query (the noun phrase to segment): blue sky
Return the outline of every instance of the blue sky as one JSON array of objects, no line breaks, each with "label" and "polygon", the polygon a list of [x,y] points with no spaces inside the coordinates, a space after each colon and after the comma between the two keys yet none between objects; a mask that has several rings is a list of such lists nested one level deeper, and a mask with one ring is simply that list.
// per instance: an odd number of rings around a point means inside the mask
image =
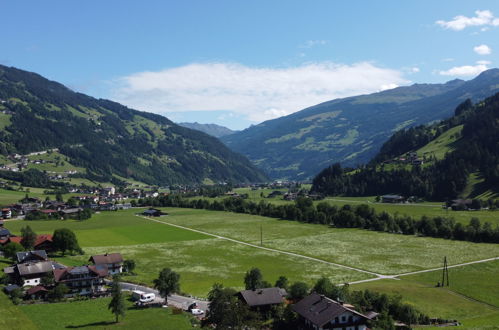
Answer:
[{"label": "blue sky", "polygon": [[36,72],[76,90],[93,96],[115,100],[134,108],[163,114],[176,121],[215,123],[238,129],[266,120],[291,113],[326,100],[375,91],[411,83],[442,82],[456,78],[471,79],[481,71],[498,65],[499,43],[499,1],[362,1],[177,1],[10,1],[2,0],[0,4],[0,63]]}]

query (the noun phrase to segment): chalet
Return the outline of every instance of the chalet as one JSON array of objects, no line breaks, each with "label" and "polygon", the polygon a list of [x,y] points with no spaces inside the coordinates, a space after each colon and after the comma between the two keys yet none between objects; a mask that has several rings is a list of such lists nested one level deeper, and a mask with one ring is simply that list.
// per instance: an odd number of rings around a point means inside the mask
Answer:
[{"label": "chalet", "polygon": [[285,193],[283,197],[284,200],[292,201],[297,199],[298,195],[297,193]]},{"label": "chalet", "polygon": [[309,329],[320,330],[324,329],[339,330],[367,330],[368,317],[341,303],[316,293],[312,293],[291,307],[299,315],[302,323],[302,329]]},{"label": "chalet", "polygon": [[46,252],[43,250],[36,250],[32,251],[16,252],[17,262],[19,263],[36,262],[43,261],[47,261],[48,259]]},{"label": "chalet", "polygon": [[70,289],[70,295],[78,294],[83,295],[93,295],[105,291],[105,278],[108,274],[108,270],[106,266],[95,265],[97,266],[86,266],[70,267],[62,269],[54,269],[54,280],[56,284],[63,283]]},{"label": "chalet", "polygon": [[253,290],[246,290],[240,291],[237,295],[241,301],[245,303],[251,308],[256,309],[260,309],[283,303],[284,299],[287,295],[286,290],[275,287],[270,288],[265,288]]},{"label": "chalet", "polygon": [[452,200],[451,207],[454,210],[466,210],[470,208],[472,204],[472,200],[470,199],[454,199],[456,200]]},{"label": "chalet", "polygon": [[123,256],[119,253],[111,253],[109,254],[107,253],[103,255],[99,255],[91,256],[89,260],[92,263],[97,266],[106,266],[108,270],[109,274],[113,275],[122,272],[123,262]]},{"label": "chalet", "polygon": [[41,283],[41,279],[46,276],[50,274],[54,271],[55,267],[54,263],[51,261],[28,261],[30,262],[21,263],[8,267],[4,268],[4,273],[8,275],[12,282],[20,284],[22,286],[35,286]]},{"label": "chalet", "polygon": [[[41,235],[37,235],[33,248],[36,250],[39,250],[52,251],[53,249],[52,235],[48,234],[43,234]],[[21,244],[22,237],[14,237],[10,236],[8,240],[4,244],[11,242],[13,242]]]},{"label": "chalet", "polygon": [[151,208],[147,210],[146,209],[143,213],[142,211],[142,215],[147,216],[158,217],[162,215],[167,215],[167,213],[163,212],[160,210],[152,208]]},{"label": "chalet", "polygon": [[395,195],[391,194],[392,195],[385,195],[381,196],[381,201],[384,203],[401,203],[405,201],[405,199],[404,197],[399,195]]},{"label": "chalet", "polygon": [[132,207],[131,203],[119,203],[121,204],[116,204],[115,207],[116,209],[121,210],[126,210],[131,208]]}]

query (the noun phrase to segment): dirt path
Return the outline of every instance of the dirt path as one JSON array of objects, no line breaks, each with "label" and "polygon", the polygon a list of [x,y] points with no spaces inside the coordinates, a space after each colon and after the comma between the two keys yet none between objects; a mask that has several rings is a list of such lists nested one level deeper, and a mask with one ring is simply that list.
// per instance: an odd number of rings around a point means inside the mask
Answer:
[{"label": "dirt path", "polygon": [[[399,280],[398,277],[412,275],[429,272],[437,271],[443,269],[440,267],[392,275],[385,275],[354,267],[331,262],[316,258],[296,253],[270,248],[265,247],[222,236],[215,234],[191,228],[143,216],[138,216],[139,217],[151,221],[199,233],[217,238],[259,249],[305,259],[330,265],[341,268],[368,274],[375,277],[368,279],[350,282],[348,284],[355,284],[374,281],[384,279],[390,279]],[[455,268],[475,264],[499,260],[499,256],[491,258],[462,263],[448,266],[448,268]]]}]

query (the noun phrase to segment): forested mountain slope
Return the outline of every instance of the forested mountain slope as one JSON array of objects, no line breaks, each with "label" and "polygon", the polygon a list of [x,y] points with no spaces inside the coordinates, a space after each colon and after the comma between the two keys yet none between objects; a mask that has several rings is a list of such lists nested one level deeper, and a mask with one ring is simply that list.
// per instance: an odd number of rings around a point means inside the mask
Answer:
[{"label": "forested mountain slope", "polygon": [[159,115],[134,110],[109,100],[97,99],[73,91],[60,84],[46,79],[37,74],[0,65],[0,154],[5,155],[15,153],[24,154],[53,148],[57,148],[73,165],[85,168],[87,177],[105,182],[117,176],[133,179],[150,184],[195,183],[205,180],[220,181],[247,182],[261,181],[266,179],[265,175],[257,169],[243,156],[233,152],[215,138],[201,132],[182,127]]},{"label": "forested mountain slope", "polygon": [[239,132],[221,138],[232,150],[243,153],[273,178],[282,178],[303,179],[314,176],[323,168],[334,162],[340,162],[344,165],[351,166],[368,162],[379,150],[381,146],[392,134],[400,129],[424,124],[450,116],[455,107],[469,97],[474,102],[492,95],[499,90],[499,69],[492,69],[484,72],[471,81],[454,80],[443,84],[417,84],[372,94],[334,100],[311,107],[288,116],[268,121]]},{"label": "forested mountain slope", "polygon": [[429,199],[442,200],[455,198],[463,194],[471,178],[479,178],[481,189],[499,193],[499,93],[474,105],[467,99],[455,109],[455,115],[448,119],[432,125],[413,128],[396,133],[384,144],[379,154],[367,165],[352,171],[346,171],[337,163],[323,170],[313,181],[313,191],[330,195],[347,195],[352,196],[379,195],[393,193],[409,196],[413,195]]}]

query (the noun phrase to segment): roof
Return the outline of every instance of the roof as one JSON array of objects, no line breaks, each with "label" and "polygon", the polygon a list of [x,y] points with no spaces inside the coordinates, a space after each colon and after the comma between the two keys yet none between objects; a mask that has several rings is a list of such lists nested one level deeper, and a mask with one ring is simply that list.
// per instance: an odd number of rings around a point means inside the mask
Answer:
[{"label": "roof", "polygon": [[390,194],[389,195],[385,195],[381,196],[382,198],[397,199],[403,199],[403,196]]},{"label": "roof", "polygon": [[0,236],[10,236],[10,231],[6,228],[0,228]]},{"label": "roof", "polygon": [[46,253],[45,250],[35,250],[33,251],[17,252],[16,254],[18,262],[18,263],[22,263],[27,260],[47,260],[48,258]]},{"label": "roof", "polygon": [[102,264],[108,264],[119,263],[123,262],[123,258],[121,254],[119,253],[111,253],[109,254],[107,253],[103,255],[99,255],[91,256],[89,260],[90,261],[97,265]]},{"label": "roof", "polygon": [[29,295],[35,294],[39,292],[48,292],[48,291],[45,287],[41,286],[34,286],[26,291],[26,294]]},{"label": "roof", "polygon": [[312,293],[291,307],[294,311],[317,326],[321,327],[342,314],[348,312],[355,314],[367,320],[366,316],[352,309],[345,306],[338,302],[316,293]]},{"label": "roof", "polygon": [[21,288],[18,285],[14,284],[10,284],[4,287],[5,292],[9,293],[18,288]]},{"label": "roof", "polygon": [[250,307],[277,304],[283,303],[283,299],[288,293],[283,289],[274,287],[272,288],[265,288],[253,290],[244,290],[239,292],[239,293],[245,301]]},{"label": "roof", "polygon": [[20,275],[23,276],[35,274],[47,273],[52,271],[53,269],[52,262],[50,261],[43,261],[39,262],[32,262],[17,264],[17,268]]},{"label": "roof", "polygon": [[[34,247],[36,247],[41,244],[47,241],[50,242],[52,242],[52,235],[48,234],[45,234],[41,235],[37,235],[37,237],[34,244]],[[20,237],[11,237],[9,238],[10,242],[13,242],[21,244],[22,237],[18,236]]]},{"label": "roof", "polygon": [[79,275],[83,275],[88,274],[89,277],[106,277],[108,274],[108,270],[106,266],[99,265],[95,266],[85,266],[69,267],[61,269],[54,269],[54,279],[57,283],[65,279],[67,275],[70,275],[68,279],[70,279]]},{"label": "roof", "polygon": [[72,214],[77,213],[83,210],[80,208],[69,208],[71,209],[67,209],[60,211],[64,214]]}]

